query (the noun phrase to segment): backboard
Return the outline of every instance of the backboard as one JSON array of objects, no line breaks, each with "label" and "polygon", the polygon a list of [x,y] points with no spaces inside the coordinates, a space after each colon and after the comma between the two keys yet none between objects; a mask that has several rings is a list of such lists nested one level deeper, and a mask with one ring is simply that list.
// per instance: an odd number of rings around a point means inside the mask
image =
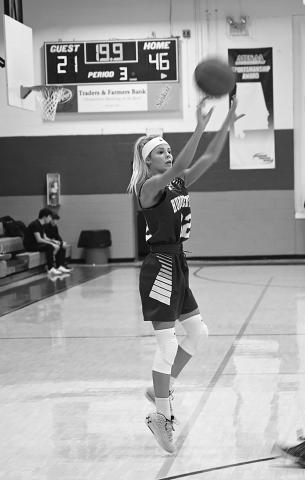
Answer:
[{"label": "backboard", "polygon": [[29,86],[34,85],[34,71],[33,48],[32,29],[8,16],[4,14],[4,28],[5,44],[6,66],[7,93],[8,105],[34,111],[35,109],[35,97],[31,95],[24,99],[21,98],[20,91],[20,86]]}]

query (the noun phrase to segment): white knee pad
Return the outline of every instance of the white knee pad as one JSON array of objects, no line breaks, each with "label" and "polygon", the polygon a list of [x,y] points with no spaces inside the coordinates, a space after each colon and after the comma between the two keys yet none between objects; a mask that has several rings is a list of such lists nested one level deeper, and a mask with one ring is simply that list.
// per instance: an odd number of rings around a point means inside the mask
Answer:
[{"label": "white knee pad", "polygon": [[168,328],[170,329],[155,330],[156,339],[158,345],[153,364],[153,371],[169,374],[171,373],[171,369],[174,362],[178,347],[178,343],[176,337],[175,328]]},{"label": "white knee pad", "polygon": [[181,343],[181,348],[185,351],[192,356],[196,353],[201,338],[208,336],[208,329],[202,318],[200,314],[197,314],[184,320],[181,323],[186,332],[186,336]]}]

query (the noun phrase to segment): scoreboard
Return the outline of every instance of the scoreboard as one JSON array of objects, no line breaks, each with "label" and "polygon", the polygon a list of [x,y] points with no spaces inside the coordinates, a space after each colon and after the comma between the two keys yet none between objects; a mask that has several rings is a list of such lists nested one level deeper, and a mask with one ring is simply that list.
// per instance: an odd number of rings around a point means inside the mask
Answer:
[{"label": "scoreboard", "polygon": [[148,39],[132,40],[52,42],[44,43],[45,65],[46,85],[85,85],[96,83],[142,82],[146,83],[157,82],[179,82],[178,61],[178,38],[157,39],[153,38]]}]

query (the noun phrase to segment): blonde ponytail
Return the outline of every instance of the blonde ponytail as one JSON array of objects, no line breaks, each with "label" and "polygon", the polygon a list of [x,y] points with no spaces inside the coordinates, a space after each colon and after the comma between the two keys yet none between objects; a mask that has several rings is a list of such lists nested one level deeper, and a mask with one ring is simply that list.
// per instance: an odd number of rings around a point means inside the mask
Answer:
[{"label": "blonde ponytail", "polygon": [[136,188],[138,184],[143,183],[149,176],[149,171],[146,163],[143,159],[142,150],[145,144],[152,139],[156,137],[156,135],[151,136],[143,136],[139,138],[136,142],[134,146],[133,167],[133,171],[130,182],[127,188],[127,192],[137,194]]}]

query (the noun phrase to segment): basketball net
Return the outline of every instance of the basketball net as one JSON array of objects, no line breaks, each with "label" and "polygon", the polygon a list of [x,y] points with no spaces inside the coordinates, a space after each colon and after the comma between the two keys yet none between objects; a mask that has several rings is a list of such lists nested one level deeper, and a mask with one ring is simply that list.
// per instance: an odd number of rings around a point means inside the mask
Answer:
[{"label": "basketball net", "polygon": [[48,121],[54,121],[56,114],[57,106],[63,97],[65,88],[58,86],[43,86],[38,89],[37,94],[37,98],[41,108],[42,114],[42,119]]}]

